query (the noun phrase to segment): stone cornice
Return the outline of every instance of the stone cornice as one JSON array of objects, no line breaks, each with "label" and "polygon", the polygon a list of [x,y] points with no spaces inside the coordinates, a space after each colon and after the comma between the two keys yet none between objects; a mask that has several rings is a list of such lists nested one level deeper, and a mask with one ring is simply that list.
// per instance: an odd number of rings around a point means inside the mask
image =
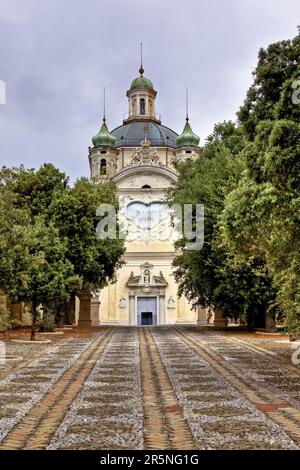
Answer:
[{"label": "stone cornice", "polygon": [[130,165],[120,170],[112,179],[116,184],[121,182],[121,181],[129,176],[146,174],[147,175],[151,174],[163,176],[167,178],[171,181],[175,182],[177,181],[177,177],[176,173],[169,168],[164,165]]}]

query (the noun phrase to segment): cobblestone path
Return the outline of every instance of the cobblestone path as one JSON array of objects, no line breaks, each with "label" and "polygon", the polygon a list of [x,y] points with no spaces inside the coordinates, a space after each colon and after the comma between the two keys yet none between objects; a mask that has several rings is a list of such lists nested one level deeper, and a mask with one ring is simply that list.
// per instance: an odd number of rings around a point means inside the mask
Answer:
[{"label": "cobblestone path", "polygon": [[261,347],[224,335],[208,332],[192,327],[167,327],[145,328],[116,327],[104,329],[88,338],[74,338],[60,343],[33,360],[16,367],[13,372],[0,372],[0,449],[183,449],[300,449],[300,371],[294,366],[285,364],[275,355]]}]

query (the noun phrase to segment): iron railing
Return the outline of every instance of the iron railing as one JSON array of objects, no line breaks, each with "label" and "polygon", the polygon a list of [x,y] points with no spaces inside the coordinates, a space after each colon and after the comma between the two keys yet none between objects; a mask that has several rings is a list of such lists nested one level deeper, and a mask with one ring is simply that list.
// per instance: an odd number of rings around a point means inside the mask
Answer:
[{"label": "iron railing", "polygon": [[158,121],[161,121],[161,114],[155,113],[149,114],[129,116],[129,112],[123,114],[123,120],[127,120],[132,117],[132,119],[140,118],[141,119],[154,119]]}]

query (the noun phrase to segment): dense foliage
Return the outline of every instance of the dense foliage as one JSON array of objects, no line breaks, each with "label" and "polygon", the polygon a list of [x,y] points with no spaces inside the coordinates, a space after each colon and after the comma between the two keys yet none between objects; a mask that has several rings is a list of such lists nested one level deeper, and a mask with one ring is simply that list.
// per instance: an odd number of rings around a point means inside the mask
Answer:
[{"label": "dense foliage", "polygon": [[229,317],[243,320],[250,326],[264,326],[264,316],[274,299],[274,293],[271,280],[267,273],[262,259],[258,257],[249,261],[242,261],[236,262],[231,251],[224,244],[221,237],[220,216],[224,208],[226,198],[237,186],[245,167],[243,159],[236,157],[244,147],[245,143],[240,131],[231,123],[224,123],[217,126],[213,134],[206,145],[202,150],[200,158],[195,161],[190,160],[178,165],[179,177],[178,183],[169,193],[169,204],[202,203],[205,207],[204,244],[202,250],[192,251],[183,249],[186,242],[184,238],[177,243],[177,248],[181,250],[174,262],[176,279],[179,284],[180,293],[184,293],[194,305],[199,304],[203,306],[221,310]]},{"label": "dense foliage", "polygon": [[120,265],[120,259],[123,252],[123,243],[120,239],[103,241],[97,237],[96,229],[99,218],[96,214],[97,207],[103,202],[108,203],[117,208],[117,202],[114,185],[110,183],[96,185],[85,179],[78,180],[73,187],[69,187],[66,176],[50,164],[45,164],[38,171],[27,170],[22,167],[13,169],[3,168],[0,173],[0,288],[15,302],[23,301],[31,304],[33,316],[32,338],[34,339],[37,319],[37,308],[40,304],[54,312],[58,321],[63,314],[66,301],[82,289],[98,289],[114,277],[115,271]]},{"label": "dense foliage", "polygon": [[[263,54],[264,61],[260,60],[257,68],[255,81],[264,92],[260,94],[260,105],[253,103],[248,119],[245,109],[246,103],[241,118],[246,130],[250,120],[256,123],[252,131],[252,139],[247,145],[244,152],[247,170],[245,176],[238,186],[228,198],[223,216],[224,237],[228,244],[235,252],[237,257],[248,259],[259,254],[264,257],[268,270],[272,275],[278,293],[277,301],[285,315],[287,325],[292,332],[300,331],[300,200],[299,196],[300,178],[300,100],[292,100],[297,82],[300,95],[300,83],[296,79],[300,77],[299,61],[300,53],[300,33],[291,41],[285,41],[270,46]],[[277,70],[276,93],[269,90],[274,78],[274,70]],[[269,75],[265,72],[266,62],[270,64]]]},{"label": "dense foliage", "polygon": [[[254,82],[248,92],[246,100],[238,113],[238,124],[225,123],[215,126],[214,132],[207,140],[198,160],[179,165],[179,182],[169,195],[170,202],[205,204],[205,242],[202,250],[190,253],[184,249],[185,239],[177,244],[181,251],[175,261],[175,275],[182,291],[196,304],[222,309],[227,316],[245,319],[249,325],[262,325],[264,315],[268,319],[267,326],[272,325],[272,318],[282,314],[290,331],[300,331],[300,200],[299,196],[300,178],[300,71],[299,67],[300,47],[300,33],[293,40],[276,43],[259,52],[258,64],[254,74]],[[296,88],[298,82],[298,95]]]}]

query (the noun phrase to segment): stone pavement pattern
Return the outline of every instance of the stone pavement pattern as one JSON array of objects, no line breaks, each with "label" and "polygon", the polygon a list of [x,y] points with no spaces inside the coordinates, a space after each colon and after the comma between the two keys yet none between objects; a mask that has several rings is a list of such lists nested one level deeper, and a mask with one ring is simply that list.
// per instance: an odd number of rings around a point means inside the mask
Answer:
[{"label": "stone pavement pattern", "polygon": [[12,369],[0,370],[0,449],[179,449],[300,449],[300,370],[272,351],[264,348],[262,342],[244,341],[229,334],[218,334],[190,326],[145,328],[124,327],[106,328],[87,337],[64,340],[34,356],[32,361],[28,360]]}]

